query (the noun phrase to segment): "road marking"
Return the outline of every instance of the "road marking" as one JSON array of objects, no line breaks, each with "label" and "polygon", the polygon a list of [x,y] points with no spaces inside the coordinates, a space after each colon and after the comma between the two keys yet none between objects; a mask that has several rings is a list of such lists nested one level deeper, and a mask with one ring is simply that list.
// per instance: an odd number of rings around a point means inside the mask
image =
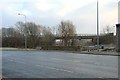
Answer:
[{"label": "road marking", "polygon": [[97,77],[100,78],[104,78],[102,77]]},{"label": "road marking", "polygon": [[13,61],[15,60],[9,59],[9,61]]},{"label": "road marking", "polygon": [[67,61],[78,62],[82,62],[80,61],[70,60],[60,59],[56,58],[52,58],[50,59],[59,60]]},{"label": "road marking", "polygon": [[19,63],[26,64],[26,63],[21,61],[17,61],[14,59],[7,59],[10,61]]},{"label": "road marking", "polygon": [[6,77],[2,75],[1,78],[9,78],[7,77]]},{"label": "road marking", "polygon": [[35,65],[38,66],[50,69],[54,69],[60,71],[64,71],[69,73],[73,73],[74,72],[69,70],[57,68],[53,67],[51,67],[40,65]]},{"label": "road marking", "polygon": [[92,64],[93,66],[93,64],[98,65],[100,64],[95,62],[89,62],[91,61],[87,62],[86,62],[78,60],[77,61],[75,60],[68,60],[55,58],[51,58],[51,59],[64,61],[70,61],[78,63],[81,63],[79,62],[86,64],[84,63],[88,64]]}]

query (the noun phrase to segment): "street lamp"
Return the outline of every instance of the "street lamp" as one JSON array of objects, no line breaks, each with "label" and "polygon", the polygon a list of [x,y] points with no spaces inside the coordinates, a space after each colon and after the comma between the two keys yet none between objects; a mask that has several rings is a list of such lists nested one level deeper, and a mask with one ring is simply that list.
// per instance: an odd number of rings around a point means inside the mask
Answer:
[{"label": "street lamp", "polygon": [[[27,31],[25,31],[25,45],[25,49],[27,49]],[[26,23],[26,15],[24,14],[18,13],[18,15],[21,15],[25,17],[25,27],[26,29],[25,30],[27,29],[26,26],[27,28]]]},{"label": "street lamp", "polygon": [[97,1],[97,50],[99,53],[99,9],[98,0]]}]

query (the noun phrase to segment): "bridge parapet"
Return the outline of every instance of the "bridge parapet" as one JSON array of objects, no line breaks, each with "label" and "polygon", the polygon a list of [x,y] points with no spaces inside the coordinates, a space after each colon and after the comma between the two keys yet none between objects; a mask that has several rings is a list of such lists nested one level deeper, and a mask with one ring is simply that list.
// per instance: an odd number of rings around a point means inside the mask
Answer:
[{"label": "bridge parapet", "polygon": [[[77,34],[74,36],[73,36],[66,37],[71,39],[73,38],[76,39],[92,39],[97,38],[97,35],[93,34]],[[66,38],[61,36],[56,36],[56,39],[61,39]],[[99,36],[104,36],[106,34],[102,34]]]}]

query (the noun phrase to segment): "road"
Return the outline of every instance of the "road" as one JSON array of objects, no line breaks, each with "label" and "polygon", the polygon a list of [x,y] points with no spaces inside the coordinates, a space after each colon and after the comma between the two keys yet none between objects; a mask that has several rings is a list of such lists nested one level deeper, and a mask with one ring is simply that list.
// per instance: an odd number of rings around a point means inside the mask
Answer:
[{"label": "road", "polygon": [[116,56],[98,55],[80,54],[71,53],[62,51],[3,51],[2,54],[2,71],[4,76],[8,78],[118,78],[118,57]]}]

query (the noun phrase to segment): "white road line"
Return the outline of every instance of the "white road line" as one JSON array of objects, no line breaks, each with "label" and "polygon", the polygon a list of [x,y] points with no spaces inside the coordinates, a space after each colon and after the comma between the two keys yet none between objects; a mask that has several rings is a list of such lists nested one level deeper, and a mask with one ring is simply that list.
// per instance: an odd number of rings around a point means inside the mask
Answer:
[{"label": "white road line", "polygon": [[8,78],[6,77],[2,75],[1,78]]},{"label": "white road line", "polygon": [[52,67],[48,67],[48,68],[58,70],[67,72],[72,73],[74,73],[72,71],[64,69],[56,68]]},{"label": "white road line", "polygon": [[59,60],[63,61],[67,61],[79,63],[81,62],[81,64],[88,64],[95,65],[99,65],[101,63],[92,62],[88,62],[77,60],[78,61],[74,60],[70,60],[57,58],[49,58],[54,60],[58,60],[61,61]]},{"label": "white road line", "polygon": [[[56,58],[51,58],[51,59],[64,61],[69,61],[76,62],[80,62],[85,64],[86,62],[84,62],[77,60],[79,61],[73,60],[68,60]],[[92,62],[87,62],[87,64],[89,63],[90,64],[100,65],[100,63]]]},{"label": "white road line", "polygon": [[38,66],[50,69],[52,69],[60,71],[62,71],[70,73],[74,73],[74,72],[69,70],[63,69],[52,67],[45,66],[41,65],[35,65]]},{"label": "white road line", "polygon": [[10,59],[8,60],[13,62],[15,60]]},{"label": "white road line", "polygon": [[58,60],[69,61],[75,62],[79,62],[81,61],[70,60],[60,59],[56,58],[52,58],[50,59]]},{"label": "white road line", "polygon": [[[35,65],[38,66],[45,68],[52,69],[59,71],[62,71],[70,73],[72,73],[74,72],[69,70],[63,69],[52,67],[50,67],[42,65]],[[14,60],[16,59],[8,59],[9,61],[14,62],[25,64],[25,62],[19,61]]]},{"label": "white road line", "polygon": [[13,59],[7,59],[10,61],[19,63],[26,64],[26,63],[21,61],[17,61]]},{"label": "white road line", "polygon": [[100,78],[104,78],[102,77],[97,77]]},{"label": "white road line", "polygon": [[15,61],[16,62],[24,64],[27,64],[25,62]]}]

